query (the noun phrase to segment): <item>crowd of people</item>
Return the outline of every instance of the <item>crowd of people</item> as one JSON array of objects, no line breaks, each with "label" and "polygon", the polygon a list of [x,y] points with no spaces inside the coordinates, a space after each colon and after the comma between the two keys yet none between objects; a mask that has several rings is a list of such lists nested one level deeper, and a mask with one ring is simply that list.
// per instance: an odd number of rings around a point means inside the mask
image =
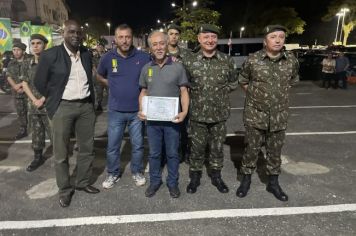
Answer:
[{"label": "crowd of people", "polygon": [[[240,86],[246,93],[243,121],[246,129],[245,141],[246,145],[241,164],[242,181],[235,194],[241,198],[247,195],[260,151],[264,145],[266,153],[266,167],[269,178],[266,190],[282,201],[287,201],[288,197],[279,184],[278,179],[281,172],[281,150],[283,146],[288,117],[289,90],[298,80],[298,62],[292,53],[283,50],[287,29],[280,25],[269,25],[264,30],[264,48],[248,57],[240,72],[231,57],[217,50],[217,43],[220,29],[213,25],[202,24],[197,33],[200,50],[194,52],[179,46],[180,27],[174,24],[168,25],[167,32],[153,31],[148,36],[149,54],[133,47],[133,31],[129,25],[123,24],[115,27],[115,47],[105,54],[101,44],[97,49],[97,54],[93,56],[82,44],[83,34],[79,24],[73,20],[66,20],[63,29],[63,44],[44,50],[48,41],[44,36],[37,34],[31,36],[30,45],[33,56],[26,59],[23,57],[26,45],[19,43],[13,46],[14,59],[8,67],[7,78],[14,92],[20,125],[20,129],[15,138],[19,139],[27,135],[27,126],[32,128],[32,147],[34,151],[34,158],[27,168],[27,171],[34,171],[44,163],[43,152],[46,133],[51,140],[54,155],[56,179],[59,190],[59,203],[61,207],[68,207],[76,190],[92,194],[101,192],[89,182],[92,172],[92,164],[95,157],[94,150],[95,110],[102,110],[102,91],[107,88],[108,98],[108,139],[106,153],[106,177],[102,184],[103,189],[112,189],[121,177],[121,160],[120,147],[127,127],[132,148],[131,153],[131,175],[136,186],[144,186],[147,182],[144,173],[143,161],[144,157],[144,129],[146,129],[149,149],[148,159],[149,167],[149,182],[145,193],[146,197],[153,197],[162,185],[162,162],[167,166],[166,184],[172,198],[178,198],[181,194],[179,186],[179,161],[186,160],[189,164],[189,175],[190,181],[186,188],[187,193],[194,194],[198,189],[206,156],[209,176],[212,184],[220,193],[228,193],[229,189],[222,177],[224,161],[223,147],[226,134],[226,122],[230,115],[229,93]],[[146,96],[177,98],[179,102],[178,111],[170,120],[153,120],[148,117],[143,102]],[[68,163],[70,137],[73,132],[78,146],[76,179],[73,187],[70,181],[69,162]]]}]

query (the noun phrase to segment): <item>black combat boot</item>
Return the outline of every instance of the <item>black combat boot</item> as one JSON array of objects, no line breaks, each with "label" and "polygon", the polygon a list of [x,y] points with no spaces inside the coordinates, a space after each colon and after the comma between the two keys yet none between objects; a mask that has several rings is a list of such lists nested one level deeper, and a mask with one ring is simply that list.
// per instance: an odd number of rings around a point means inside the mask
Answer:
[{"label": "black combat boot", "polygon": [[45,161],[43,156],[42,153],[43,150],[34,150],[34,159],[26,169],[29,172],[31,172],[35,170],[42,165]]},{"label": "black combat boot", "polygon": [[278,179],[278,175],[270,175],[268,184],[266,188],[266,190],[274,195],[278,200],[283,201],[288,201],[288,196],[284,193],[279,184]]},{"label": "black combat boot", "polygon": [[245,175],[243,175],[240,185],[236,192],[236,195],[241,198],[245,197],[247,194],[250,188],[251,180],[251,175],[249,174]]},{"label": "black combat boot", "polygon": [[221,170],[211,170],[211,183],[217,188],[219,192],[224,193],[230,192],[229,191],[229,189],[224,182],[221,177]]},{"label": "black combat boot", "polygon": [[190,183],[188,185],[186,190],[188,194],[189,193],[192,194],[196,192],[198,187],[200,184],[200,180],[202,172],[200,171],[190,171],[189,175],[190,177]]},{"label": "black combat boot", "polygon": [[27,136],[27,128],[25,126],[21,126],[19,132],[16,134],[15,139],[16,140],[22,139],[23,138]]}]

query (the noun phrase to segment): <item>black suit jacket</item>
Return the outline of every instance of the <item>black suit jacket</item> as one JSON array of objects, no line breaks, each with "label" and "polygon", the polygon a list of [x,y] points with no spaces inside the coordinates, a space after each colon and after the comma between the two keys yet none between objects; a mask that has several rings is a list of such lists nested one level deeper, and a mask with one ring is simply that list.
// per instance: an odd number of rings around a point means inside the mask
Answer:
[{"label": "black suit jacket", "polygon": [[[37,89],[46,99],[45,105],[48,113],[49,118],[52,119],[61,101],[64,90],[69,78],[71,67],[71,60],[63,44],[58,46],[53,47],[43,52],[40,57],[39,62],[35,76],[34,84]],[[85,47],[80,47],[80,55],[82,64],[86,72],[88,80],[91,99],[94,105],[94,90],[92,78],[92,57],[89,51]]]}]

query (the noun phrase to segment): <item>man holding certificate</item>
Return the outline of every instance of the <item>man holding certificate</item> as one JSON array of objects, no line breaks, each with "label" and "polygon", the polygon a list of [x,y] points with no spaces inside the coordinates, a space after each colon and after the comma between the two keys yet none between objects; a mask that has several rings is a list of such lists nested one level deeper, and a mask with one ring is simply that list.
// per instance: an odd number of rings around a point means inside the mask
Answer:
[{"label": "man holding certificate", "polygon": [[189,96],[187,88],[189,84],[184,67],[179,62],[173,62],[172,58],[167,56],[168,44],[168,38],[166,34],[158,31],[154,31],[149,35],[148,40],[151,52],[153,56],[153,61],[145,65],[142,69],[140,77],[140,87],[142,88],[139,99],[140,105],[139,117],[143,120],[147,120],[147,132],[149,147],[149,164],[150,184],[145,193],[146,197],[153,197],[162,183],[162,176],[161,159],[162,145],[164,145],[166,154],[168,175],[166,181],[171,197],[176,198],[180,197],[180,191],[178,187],[179,170],[179,152],[178,154],[180,131],[180,127],[179,123],[183,121],[187,114],[189,105]]}]

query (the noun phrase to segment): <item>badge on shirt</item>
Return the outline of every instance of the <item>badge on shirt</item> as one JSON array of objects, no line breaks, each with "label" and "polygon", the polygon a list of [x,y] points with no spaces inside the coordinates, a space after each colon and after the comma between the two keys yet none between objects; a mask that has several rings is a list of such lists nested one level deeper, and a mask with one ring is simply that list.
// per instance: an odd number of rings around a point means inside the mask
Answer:
[{"label": "badge on shirt", "polygon": [[152,77],[153,73],[153,72],[152,68],[148,68],[148,77]]},{"label": "badge on shirt", "polygon": [[117,59],[112,59],[112,72],[116,73],[118,70],[118,66]]}]

